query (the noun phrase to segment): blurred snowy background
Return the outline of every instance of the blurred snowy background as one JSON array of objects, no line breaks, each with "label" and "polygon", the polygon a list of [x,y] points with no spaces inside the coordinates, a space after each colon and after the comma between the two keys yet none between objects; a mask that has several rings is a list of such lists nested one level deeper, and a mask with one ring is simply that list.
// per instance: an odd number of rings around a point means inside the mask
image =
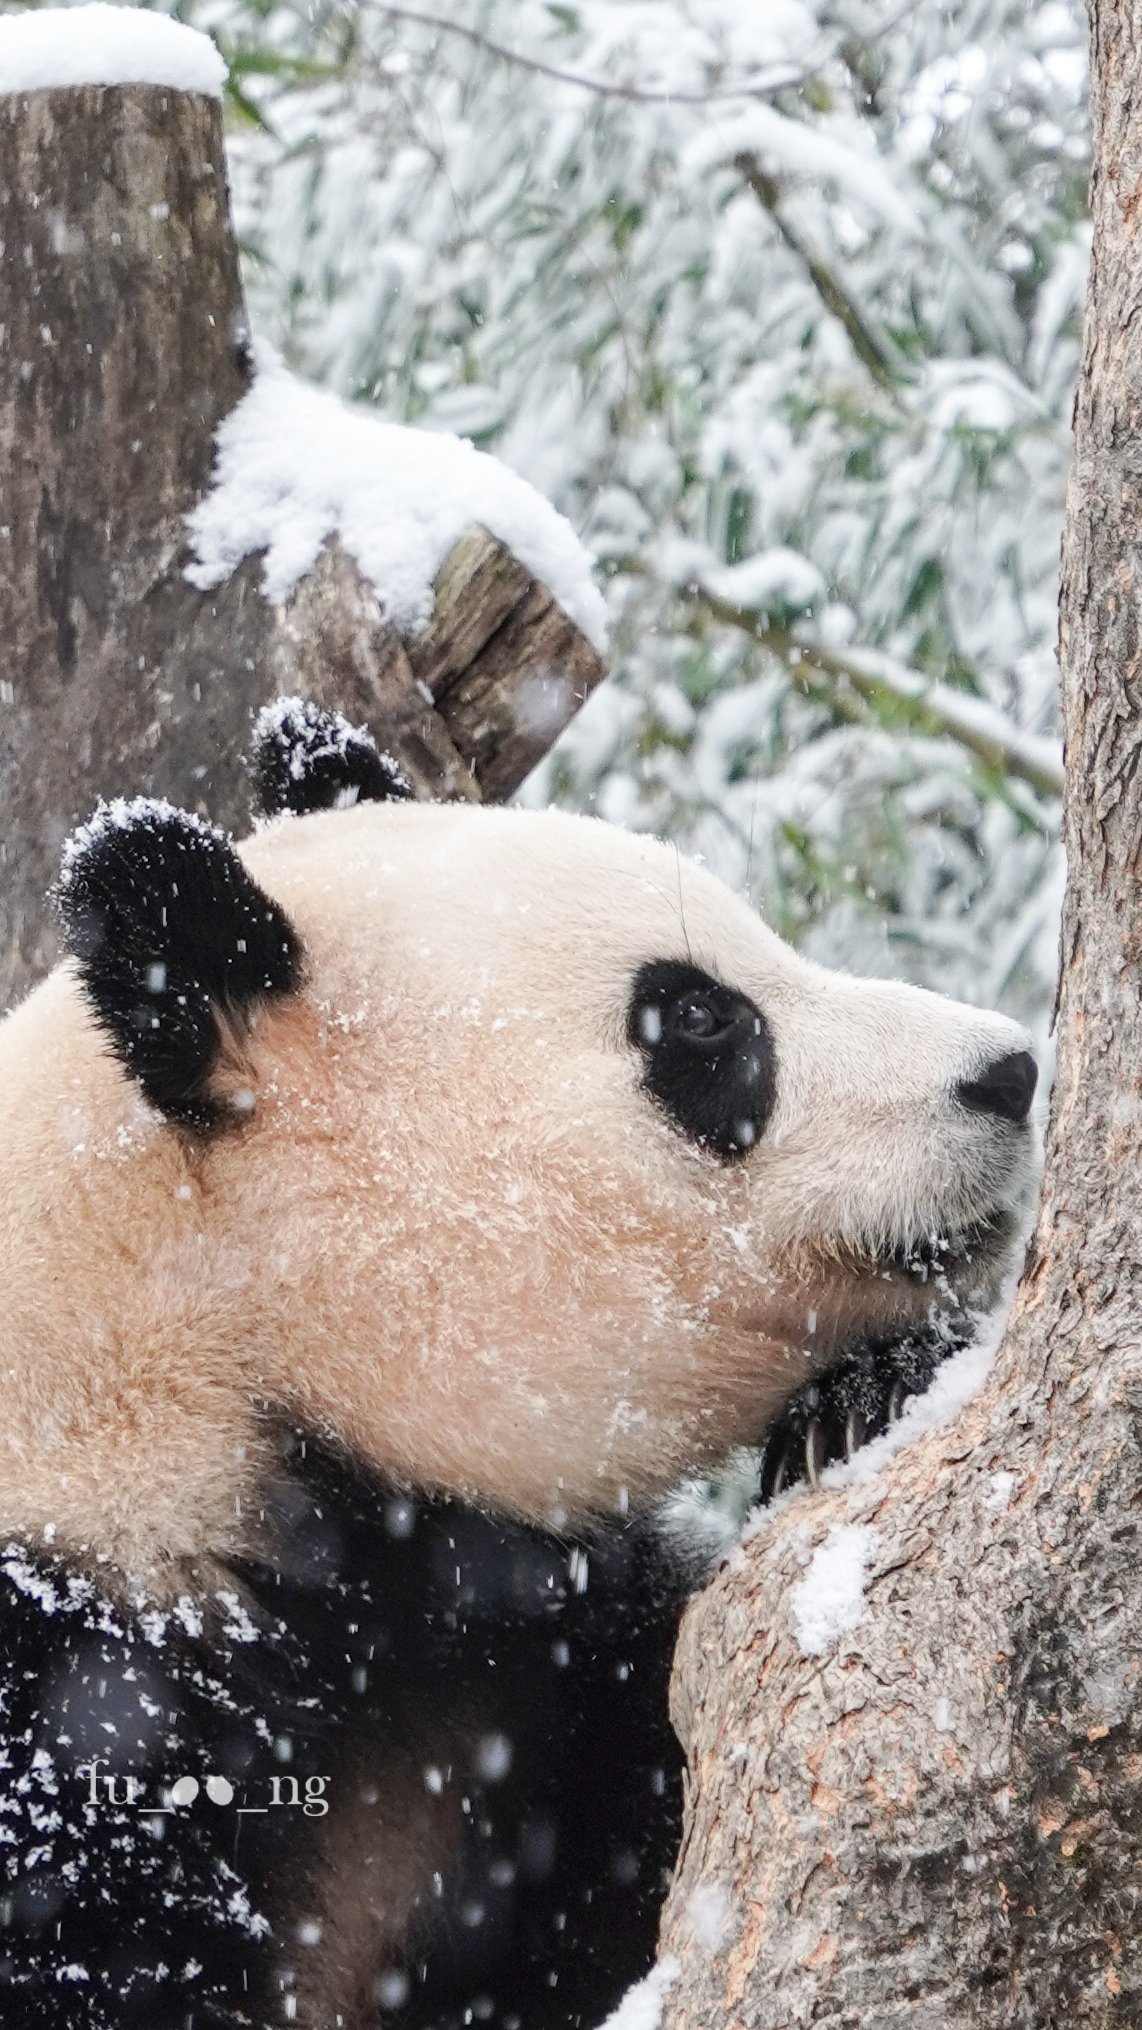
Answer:
[{"label": "blurred snowy background", "polygon": [[397,419],[463,432],[525,474],[564,510],[595,552],[611,615],[613,674],[525,791],[670,835],[750,892],[773,924],[816,956],[858,971],[899,974],[1023,1016],[1043,1037],[1050,1008],[1061,884],[1055,638],[1056,571],[1086,263],[1085,22],[1079,0],[482,0],[436,0],[423,9],[354,0],[184,0],[179,16],[213,34],[230,64],[231,173],[254,325],[302,372]]}]

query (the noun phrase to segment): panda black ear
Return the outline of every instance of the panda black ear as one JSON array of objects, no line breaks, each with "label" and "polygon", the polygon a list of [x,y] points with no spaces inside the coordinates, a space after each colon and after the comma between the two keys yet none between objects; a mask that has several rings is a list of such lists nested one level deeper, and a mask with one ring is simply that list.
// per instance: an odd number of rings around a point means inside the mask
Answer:
[{"label": "panda black ear", "polygon": [[156,800],[106,803],[66,842],[56,897],[67,950],[77,963],[84,991],[112,1047],[153,1106],[172,1121],[202,1132],[219,1125],[232,1111],[209,1090],[228,1039],[246,1029],[258,1004],[294,991],[301,977],[301,942],[284,912],[250,877],[227,835],[204,821]]},{"label": "panda black ear", "polygon": [[255,722],[248,765],[253,784],[255,816],[271,817],[286,811],[301,815],[317,810],[348,807],[360,801],[409,800],[414,789],[393,758],[379,750],[367,727],[354,728],[342,715],[298,698],[282,698],[262,709]]}]

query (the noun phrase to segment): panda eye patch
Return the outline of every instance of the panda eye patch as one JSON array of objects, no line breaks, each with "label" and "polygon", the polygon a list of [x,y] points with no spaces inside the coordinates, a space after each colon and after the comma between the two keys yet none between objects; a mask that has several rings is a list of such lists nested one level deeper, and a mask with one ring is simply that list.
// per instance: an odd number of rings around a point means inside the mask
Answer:
[{"label": "panda eye patch", "polygon": [[776,1087],[776,1061],[771,1032],[756,1005],[691,964],[654,960],[641,968],[633,983],[627,1023],[627,1039],[641,1052],[644,1089],[690,1139],[728,1161],[742,1157],[761,1137],[773,1109]]}]

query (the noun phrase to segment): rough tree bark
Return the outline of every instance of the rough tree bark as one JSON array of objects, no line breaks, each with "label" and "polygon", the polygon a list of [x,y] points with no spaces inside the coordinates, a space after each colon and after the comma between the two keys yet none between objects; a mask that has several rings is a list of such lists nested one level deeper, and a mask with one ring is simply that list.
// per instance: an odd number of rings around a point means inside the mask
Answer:
[{"label": "rough tree bark", "polygon": [[[954,1425],[915,1444],[873,1483],[795,1503],[747,1552],[742,1570],[724,1572],[687,1616],[676,1666],[673,1706],[692,1772],[684,1849],[664,1922],[663,1946],[682,1966],[665,2013],[672,2030],[912,2025],[932,2030],[1134,2024],[1142,2021],[1142,1437],[1142,922],[1137,883],[1142,855],[1142,440],[1142,9],[1137,0],[1092,0],[1095,237],[1063,563],[1061,647],[1068,783],[1065,823],[1069,865],[1058,1020],[1059,1056],[1039,1217],[1013,1317],[990,1384]],[[789,1595],[811,1552],[839,1522],[867,1524],[875,1533],[865,1619],[824,1661],[803,1656],[793,1631]]]},{"label": "rough tree bark", "polygon": [[246,803],[241,767],[251,710],[279,691],[301,689],[368,721],[426,795],[503,798],[516,787],[603,673],[598,657],[543,587],[483,531],[474,531],[444,565],[428,633],[405,644],[383,623],[374,593],[335,544],[283,608],[270,607],[259,592],[260,560],[251,559],[218,591],[204,595],[186,583],[184,518],[209,481],[214,430],[247,387],[246,321],[228,209],[220,109],[214,99],[155,87],[94,87],[0,95],[0,879],[0,1008],[53,961],[55,934],[43,902],[66,830],[102,795],[156,791],[242,830]]}]

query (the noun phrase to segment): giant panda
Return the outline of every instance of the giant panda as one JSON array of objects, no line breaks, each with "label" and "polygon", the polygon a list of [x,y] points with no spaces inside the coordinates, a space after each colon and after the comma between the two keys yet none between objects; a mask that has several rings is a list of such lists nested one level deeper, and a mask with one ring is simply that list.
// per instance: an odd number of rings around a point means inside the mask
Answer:
[{"label": "giant panda", "polygon": [[745,1447],[760,1447],[765,1495],[880,1429],[997,1288],[1016,1236],[1032,1148],[1035,1069],[1026,1034],[1011,1022],[915,989],[832,974],[791,951],[706,870],[664,844],[567,813],[420,805],[367,736],[311,705],[289,700],[258,722],[252,766],[263,823],[241,846],[200,818],[151,800],[104,805],[67,843],[57,898],[67,958],[0,1026],[0,1842],[7,1878],[0,1924],[0,2024],[158,2030],[294,2023],[311,2030],[592,2029],[652,1958],[657,1907],[679,1827],[680,1768],[665,1709],[672,1634],[694,1570],[663,1520],[675,1491]]}]

